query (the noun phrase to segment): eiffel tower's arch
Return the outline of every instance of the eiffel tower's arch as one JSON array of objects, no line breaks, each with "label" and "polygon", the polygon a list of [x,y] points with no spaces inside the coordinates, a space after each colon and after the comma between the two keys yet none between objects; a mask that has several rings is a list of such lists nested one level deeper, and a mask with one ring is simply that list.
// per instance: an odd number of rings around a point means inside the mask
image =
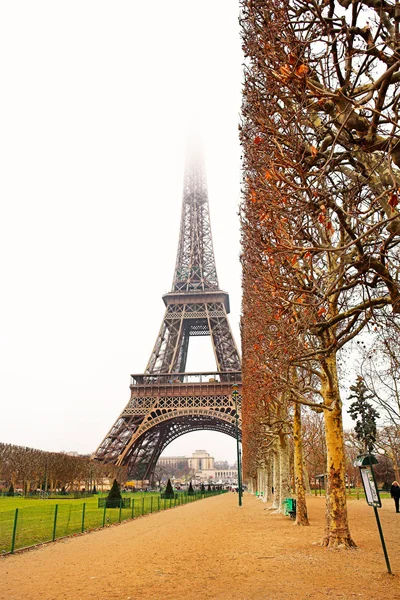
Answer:
[{"label": "eiffel tower's arch", "polygon": [[[187,158],[185,172],[179,242],[171,292],[164,295],[165,312],[162,324],[144,374],[132,375],[130,400],[94,454],[93,458],[118,465],[127,465],[130,479],[150,479],[158,458],[167,445],[176,437],[197,430],[214,430],[235,437],[237,413],[239,437],[241,433],[241,360],[228,322],[229,295],[219,288],[213,248],[204,164],[198,153],[191,153]],[[185,373],[189,342],[191,336],[210,336],[217,371],[205,373]],[[237,412],[232,394],[232,385],[237,387]]]},{"label": "eiffel tower's arch", "polygon": [[[241,372],[216,373],[160,374],[156,378],[142,374],[132,376],[131,399],[96,452],[96,459],[128,466],[129,478],[150,479],[159,456],[173,440],[189,432],[200,430],[211,430],[226,434],[236,438],[236,406],[238,434],[241,438]],[[239,390],[235,401],[232,395],[233,384]]]}]

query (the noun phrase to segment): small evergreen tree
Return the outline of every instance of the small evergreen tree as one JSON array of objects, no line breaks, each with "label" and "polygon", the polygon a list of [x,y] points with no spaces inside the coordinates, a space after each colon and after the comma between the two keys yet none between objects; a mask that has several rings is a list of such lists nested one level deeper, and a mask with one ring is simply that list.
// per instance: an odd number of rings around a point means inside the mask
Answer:
[{"label": "small evergreen tree", "polygon": [[212,483],[208,483],[208,490],[207,491],[211,492],[212,491],[211,484]]},{"label": "small evergreen tree", "polygon": [[14,496],[14,487],[12,482],[7,493],[7,496]]},{"label": "small evergreen tree", "polygon": [[170,479],[168,479],[165,491],[164,492],[161,497],[167,499],[173,499],[174,497],[174,492]]},{"label": "small evergreen tree", "polygon": [[119,508],[122,500],[121,492],[120,491],[120,487],[116,479],[114,479],[113,483],[106,500],[106,504],[107,508]]},{"label": "small evergreen tree", "polygon": [[190,483],[188,490],[188,495],[194,495],[194,492],[191,480]]},{"label": "small evergreen tree", "polygon": [[93,486],[92,492],[93,494],[97,494],[97,491],[95,483]]},{"label": "small evergreen tree", "polygon": [[205,487],[203,482],[201,485],[201,492],[204,493],[205,493]]},{"label": "small evergreen tree", "polygon": [[363,443],[365,452],[372,452],[376,436],[376,419],[379,418],[379,414],[368,401],[375,396],[367,388],[362,377],[358,375],[356,384],[350,387],[352,393],[347,399],[356,399],[349,407],[348,412],[353,420],[358,419],[354,428],[357,439]]}]

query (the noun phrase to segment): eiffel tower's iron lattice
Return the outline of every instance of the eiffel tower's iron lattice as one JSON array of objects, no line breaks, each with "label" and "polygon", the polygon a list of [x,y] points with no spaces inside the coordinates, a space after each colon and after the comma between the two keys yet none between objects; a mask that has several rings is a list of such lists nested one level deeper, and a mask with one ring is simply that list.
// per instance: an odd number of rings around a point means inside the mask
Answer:
[{"label": "eiffel tower's iron lattice", "polygon": [[[131,376],[131,398],[109,432],[93,455],[95,459],[120,465],[128,465],[129,477],[136,479],[150,479],[159,456],[172,440],[188,432],[196,430],[214,430],[236,437],[235,423],[236,413],[232,393],[232,384],[237,383],[239,394],[237,400],[240,428],[241,424],[241,360],[228,322],[229,298],[227,293],[219,289],[212,239],[204,162],[192,152],[186,163],[178,250],[171,292],[164,295],[163,299],[166,309],[159,333],[144,374]],[[185,373],[190,336],[210,336],[217,368],[216,372],[204,373]]]}]

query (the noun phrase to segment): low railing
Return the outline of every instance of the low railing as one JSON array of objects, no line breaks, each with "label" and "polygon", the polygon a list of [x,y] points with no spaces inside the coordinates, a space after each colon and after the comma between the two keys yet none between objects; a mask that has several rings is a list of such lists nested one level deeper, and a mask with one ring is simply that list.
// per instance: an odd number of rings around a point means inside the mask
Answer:
[{"label": "low railing", "polygon": [[242,375],[241,371],[223,372],[214,372],[190,373],[171,373],[147,374],[135,374],[131,375],[131,386],[140,385],[178,385],[184,383],[196,384],[215,383],[241,383],[242,379]]}]

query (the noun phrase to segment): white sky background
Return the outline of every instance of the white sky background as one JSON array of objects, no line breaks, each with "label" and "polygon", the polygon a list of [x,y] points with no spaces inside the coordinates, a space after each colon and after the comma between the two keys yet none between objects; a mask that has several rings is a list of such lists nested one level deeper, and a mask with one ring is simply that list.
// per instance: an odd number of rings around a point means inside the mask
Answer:
[{"label": "white sky background", "polygon": [[[3,2],[0,9],[1,94],[0,99],[1,206],[0,225],[1,276],[0,383],[0,441],[54,451],[73,450],[86,454],[95,450],[129,399],[129,374],[143,372],[157,335],[164,312],[162,294],[170,290],[177,248],[182,194],[185,136],[188,128],[200,132],[205,147],[212,228],[220,287],[231,294],[231,327],[239,345],[240,282],[238,205],[240,197],[240,151],[238,129],[241,97],[242,61],[237,2],[231,0],[137,1],[53,1]],[[188,454],[203,447],[218,459],[236,460],[235,441],[214,432],[197,432],[176,440],[168,448],[166,454]],[[190,352],[187,371],[215,368],[209,339],[194,339],[194,344],[208,343]]]}]

